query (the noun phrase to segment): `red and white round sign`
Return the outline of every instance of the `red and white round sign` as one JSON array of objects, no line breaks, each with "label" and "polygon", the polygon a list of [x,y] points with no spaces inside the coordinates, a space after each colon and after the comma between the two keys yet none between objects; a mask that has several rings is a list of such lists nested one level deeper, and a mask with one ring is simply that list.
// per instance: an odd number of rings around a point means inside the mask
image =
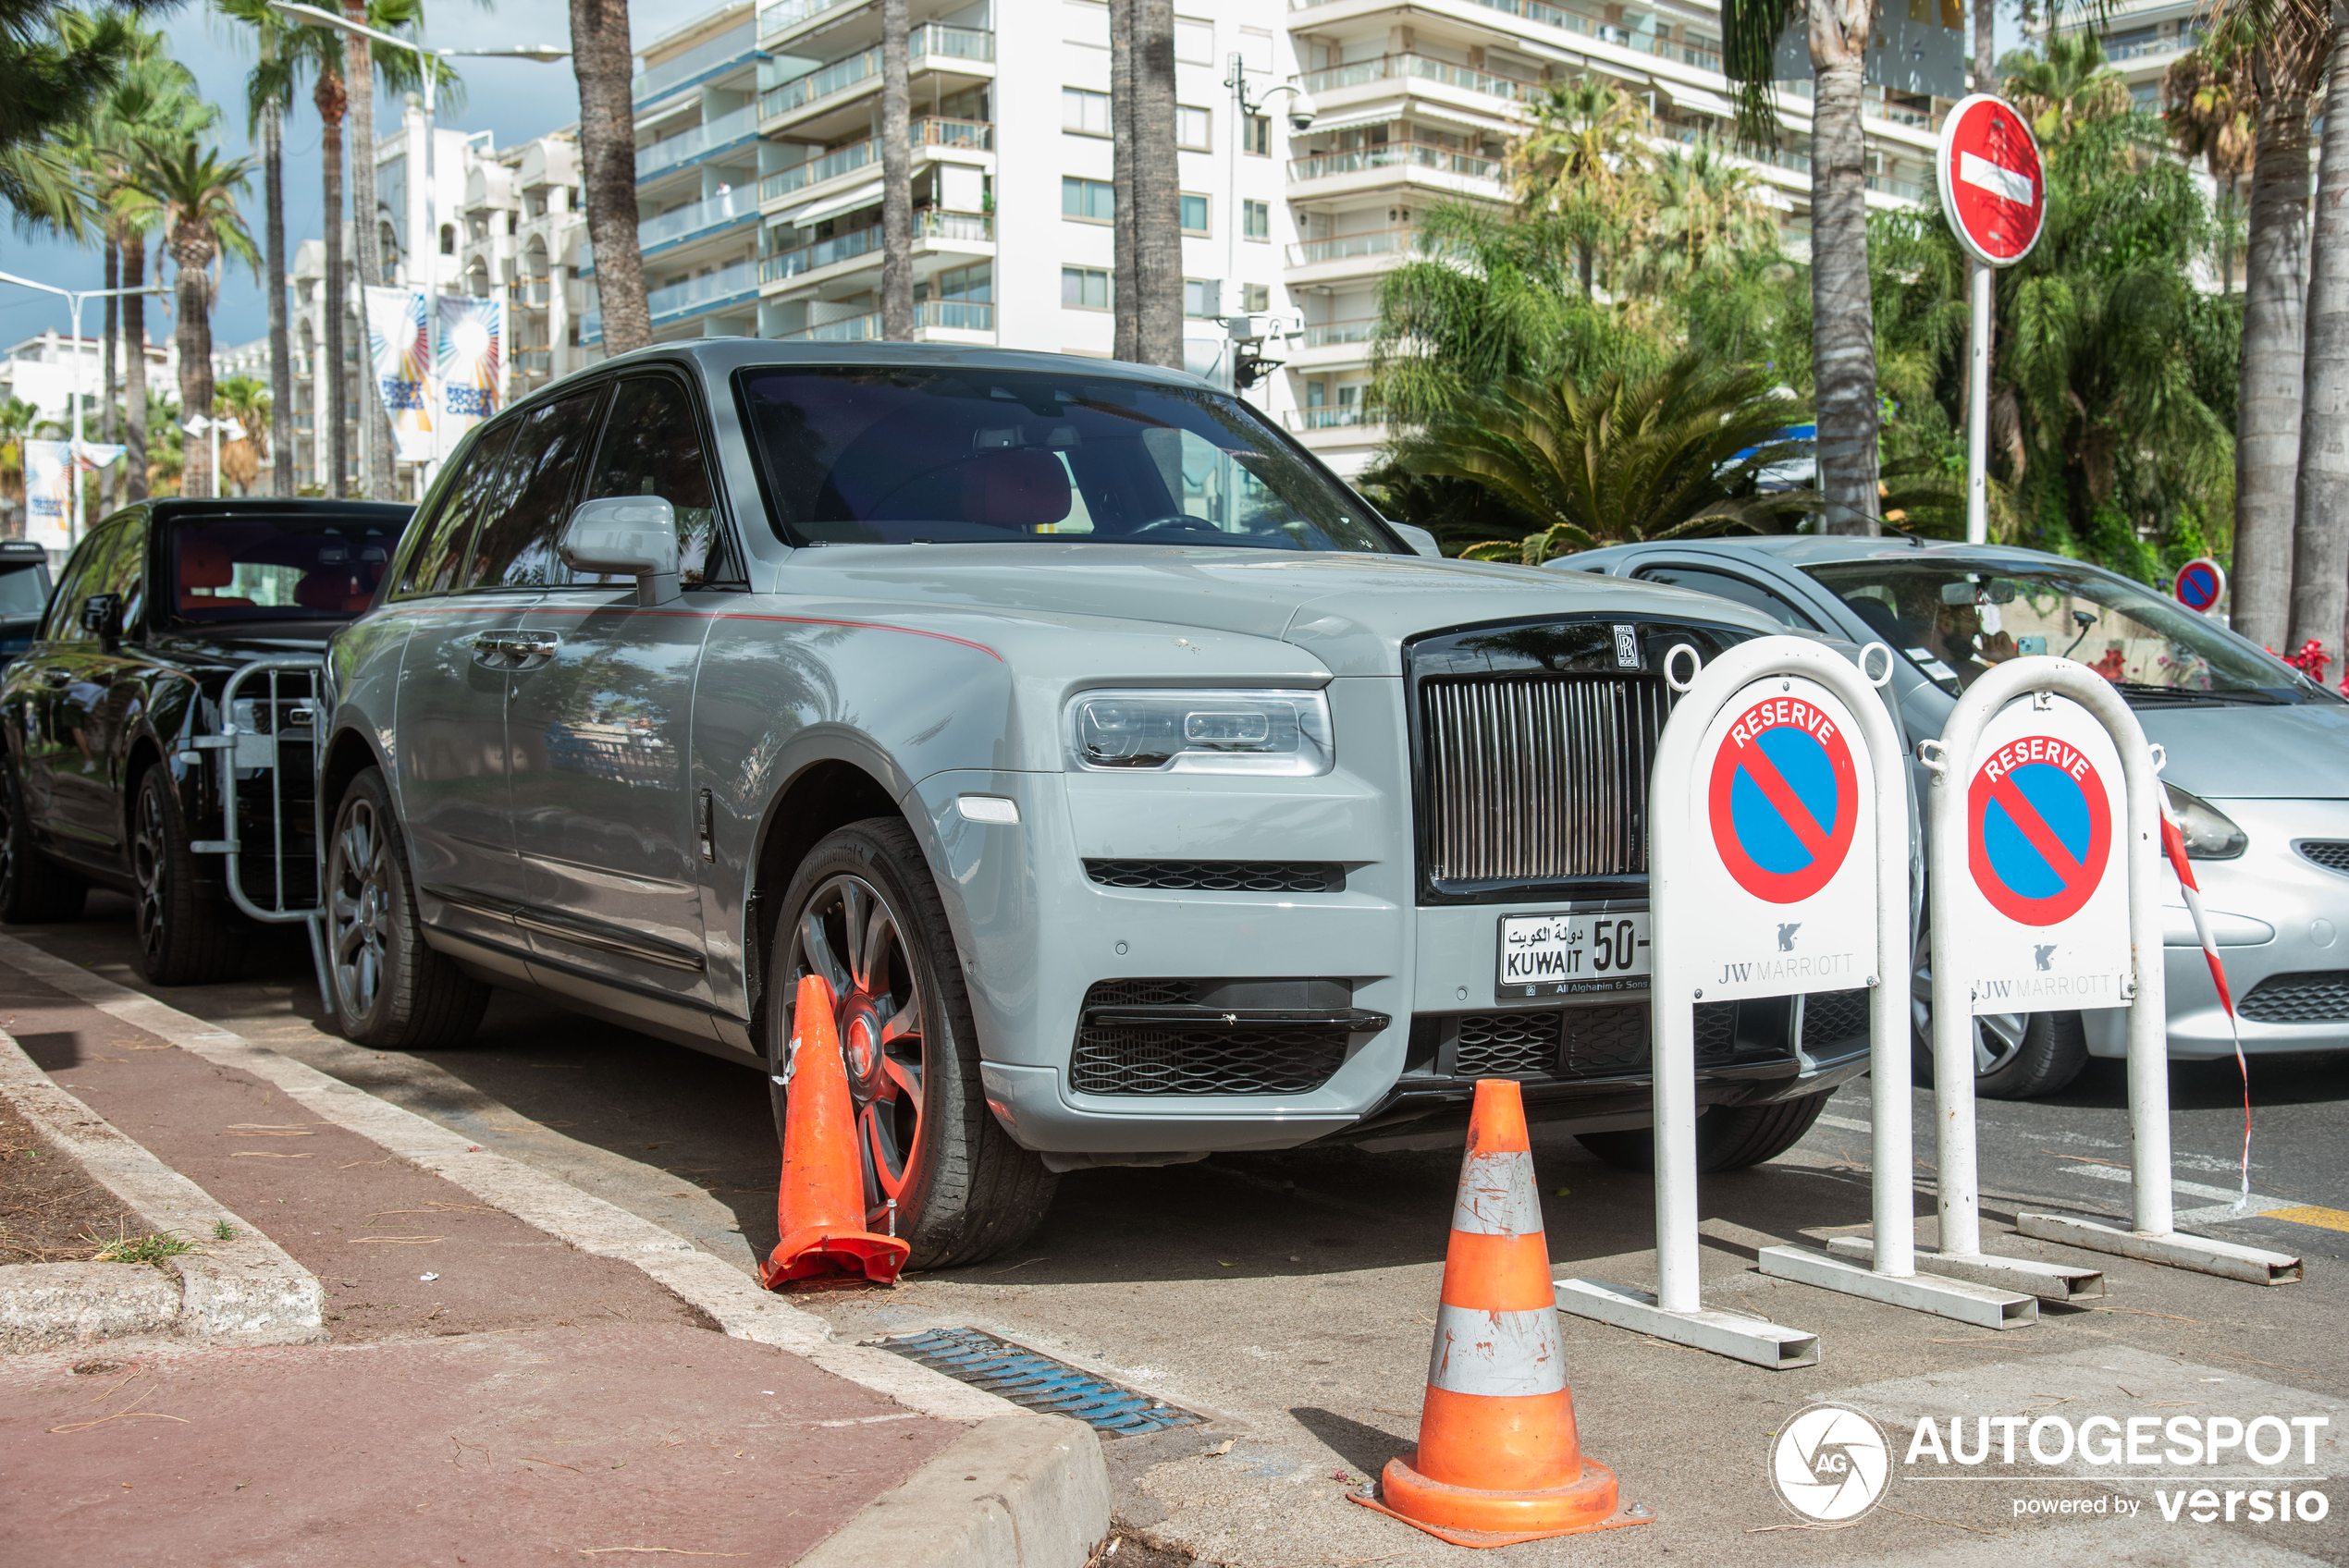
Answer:
[{"label": "red and white round sign", "polygon": [[2011,265],[2025,257],[2038,239],[2045,216],[2046,179],[2039,150],[2030,129],[2019,112],[1996,95],[1977,94],[1963,99],[1949,112],[1941,133],[1937,158],[1938,186],[1946,216],[1967,251],[1992,267]]}]

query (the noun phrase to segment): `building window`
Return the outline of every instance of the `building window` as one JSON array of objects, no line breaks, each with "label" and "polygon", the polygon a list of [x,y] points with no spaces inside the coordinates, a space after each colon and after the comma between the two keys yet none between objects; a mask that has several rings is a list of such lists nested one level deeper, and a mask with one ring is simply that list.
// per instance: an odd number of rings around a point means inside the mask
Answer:
[{"label": "building window", "polygon": [[1179,227],[1184,235],[1203,236],[1210,234],[1209,218],[1209,198],[1206,194],[1186,192],[1179,195]]},{"label": "building window", "polygon": [[1213,23],[1210,20],[1176,18],[1174,31],[1177,59],[1187,64],[1215,65],[1215,39]]},{"label": "building window", "polygon": [[1063,92],[1064,130],[1087,135],[1108,136],[1112,134],[1110,94],[1064,86]]},{"label": "building window", "polygon": [[1062,270],[1062,302],[1064,307],[1090,310],[1109,310],[1112,304],[1111,275],[1106,269],[1064,266]]},{"label": "building window", "polygon": [[1242,203],[1243,238],[1252,240],[1269,240],[1271,228],[1269,202],[1244,200]]},{"label": "building window", "polygon": [[1244,312],[1251,314],[1266,312],[1270,310],[1270,285],[1254,283],[1243,285]]},{"label": "building window", "polygon": [[1063,180],[1063,209],[1064,217],[1088,222],[1111,223],[1114,216],[1114,191],[1112,183],[1065,176]]},{"label": "building window", "polygon": [[1177,106],[1176,141],[1179,149],[1190,151],[1211,151],[1211,116],[1208,109],[1190,106]]},{"label": "building window", "polygon": [[958,268],[944,270],[924,284],[920,293],[923,299],[983,302],[991,300],[991,261],[982,261]]},{"label": "building window", "polygon": [[457,253],[456,233],[454,226],[449,224],[442,224],[439,228],[439,252],[444,255],[453,255]]},{"label": "building window", "polygon": [[1199,319],[1219,319],[1223,314],[1221,300],[1222,280],[1191,278],[1184,280],[1185,316]]},{"label": "building window", "polygon": [[1250,114],[1244,116],[1242,123],[1242,152],[1252,155],[1271,156],[1271,117],[1265,115]]}]

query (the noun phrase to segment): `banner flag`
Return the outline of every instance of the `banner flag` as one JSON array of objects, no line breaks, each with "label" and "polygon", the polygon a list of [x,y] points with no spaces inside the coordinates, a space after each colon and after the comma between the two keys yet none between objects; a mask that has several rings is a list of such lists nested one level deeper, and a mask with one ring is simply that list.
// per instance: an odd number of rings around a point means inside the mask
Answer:
[{"label": "banner flag", "polygon": [[439,352],[437,365],[443,390],[438,452],[445,459],[471,428],[497,413],[504,403],[507,391],[506,320],[504,300],[443,294],[438,300]]},{"label": "banner flag", "polygon": [[127,447],[120,444],[103,444],[85,441],[80,444],[79,463],[84,472],[101,472],[126,456]]},{"label": "banner flag", "polygon": [[68,546],[72,513],[68,442],[28,439],[22,443],[26,492],[26,537],[47,547],[61,550]]},{"label": "banner flag", "polygon": [[424,462],[435,459],[433,410],[427,390],[431,354],[425,297],[420,290],[371,287],[363,289],[371,362],[390,420],[399,462]]}]

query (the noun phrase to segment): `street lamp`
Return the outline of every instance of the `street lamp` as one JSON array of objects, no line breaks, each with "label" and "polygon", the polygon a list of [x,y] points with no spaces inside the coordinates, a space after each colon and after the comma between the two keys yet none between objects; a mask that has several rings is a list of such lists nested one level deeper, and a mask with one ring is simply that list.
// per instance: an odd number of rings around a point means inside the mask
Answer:
[{"label": "street lamp", "polygon": [[[417,56],[424,85],[423,104],[426,124],[423,167],[426,224],[423,284],[429,312],[437,311],[438,229],[435,167],[437,60],[456,57],[517,59],[547,64],[571,57],[569,49],[547,44],[496,49],[431,49],[417,42],[367,27],[325,8],[293,0],[266,0],[270,9],[289,19],[327,28],[409,51]],[[424,366],[428,399],[438,413],[437,363]],[[364,366],[364,378],[371,386],[375,380],[372,363]],[[427,332],[437,339],[433,316],[427,315]]]},{"label": "street lamp", "polygon": [[[1227,163],[1235,209],[1227,223],[1227,279],[1233,288],[1244,288],[1238,282],[1238,249],[1246,205],[1239,190],[1239,149],[1248,116],[1261,115],[1273,98],[1285,93],[1291,100],[1286,117],[1294,135],[1308,131],[1317,116],[1318,108],[1303,89],[1292,82],[1275,84],[1251,97],[1244,56],[1236,51],[1228,57],[1230,75],[1223,84],[1233,91],[1236,115]],[[1229,325],[1230,314],[1247,314],[1244,292],[1236,313],[1226,309],[1225,317],[1234,361],[1234,392],[1243,396],[1247,388],[1239,380],[1239,351],[1242,345],[1261,340]]]},{"label": "street lamp", "polygon": [[223,495],[220,463],[220,444],[224,435],[231,441],[243,439],[247,434],[241,423],[232,418],[223,419],[199,414],[182,423],[181,429],[188,435],[201,436],[208,434],[211,438],[211,470],[214,487],[213,498],[221,498]]},{"label": "street lamp", "polygon": [[[81,307],[84,300],[128,295],[164,295],[170,289],[159,284],[132,288],[73,290],[0,272],[0,281],[65,297],[68,300],[76,356],[82,350]],[[69,417],[71,449],[72,508],[69,525],[68,547],[80,539],[82,521],[82,486],[77,467],[81,448],[80,380],[78,364],[69,386]],[[134,350],[144,353],[143,342]]]}]

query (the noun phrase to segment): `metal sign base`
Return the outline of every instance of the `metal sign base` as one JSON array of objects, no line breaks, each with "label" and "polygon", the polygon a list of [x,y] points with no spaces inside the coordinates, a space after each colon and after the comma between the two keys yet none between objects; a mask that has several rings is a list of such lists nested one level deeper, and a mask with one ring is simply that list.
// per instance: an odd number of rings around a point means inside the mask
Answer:
[{"label": "metal sign base", "polygon": [[2264,1286],[2295,1282],[2304,1277],[2300,1257],[2172,1231],[2163,1234],[2127,1231],[2069,1216],[2027,1212],[2017,1215],[2017,1230],[2023,1234],[2073,1246],[2198,1271]]},{"label": "metal sign base", "polygon": [[[2106,1295],[2102,1271],[1986,1254],[1962,1256],[1919,1251],[1913,1257],[1918,1271],[2002,1290],[2018,1291],[2046,1302],[2060,1304]],[[1875,1247],[1872,1239],[1847,1235],[1829,1240],[1828,1251],[1873,1267]]]},{"label": "metal sign base", "polygon": [[1558,1310],[1775,1370],[1815,1366],[1819,1358],[1817,1336],[1753,1317],[1705,1309],[1679,1313],[1661,1308],[1651,1293],[1589,1279],[1554,1280]]},{"label": "metal sign base", "polygon": [[1827,1253],[1803,1247],[1778,1245],[1759,1249],[1760,1272],[1991,1329],[2008,1329],[2036,1324],[2039,1305],[2035,1297],[1959,1280],[1917,1275],[1899,1276],[1876,1273],[1873,1268]]}]

